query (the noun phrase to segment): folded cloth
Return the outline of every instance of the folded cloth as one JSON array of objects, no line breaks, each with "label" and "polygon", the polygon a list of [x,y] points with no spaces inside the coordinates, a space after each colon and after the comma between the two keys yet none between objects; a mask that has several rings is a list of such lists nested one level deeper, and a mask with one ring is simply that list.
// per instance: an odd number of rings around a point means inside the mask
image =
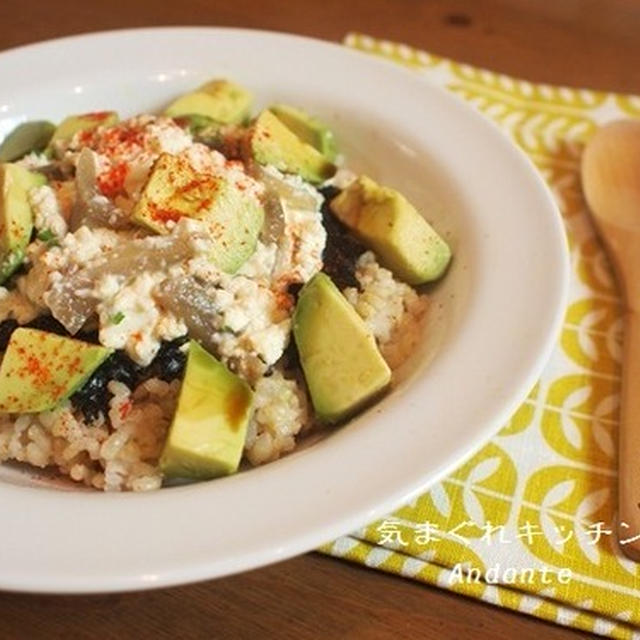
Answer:
[{"label": "folded cloth", "polygon": [[[579,179],[580,156],[585,142],[600,124],[611,119],[640,116],[640,97],[534,84],[435,56],[403,45],[350,33],[345,44],[404,65],[459,96],[506,131],[534,163],[554,193],[568,233],[572,266],[569,299],[561,335],[551,358],[536,386],[500,433],[450,475],[400,510],[322,548],[326,553],[434,585],[561,624],[617,638],[640,637],[640,566],[623,556],[616,534],[616,447],[620,386],[621,314],[620,297],[606,257],[589,218]],[[640,534],[629,531],[629,539]]]}]

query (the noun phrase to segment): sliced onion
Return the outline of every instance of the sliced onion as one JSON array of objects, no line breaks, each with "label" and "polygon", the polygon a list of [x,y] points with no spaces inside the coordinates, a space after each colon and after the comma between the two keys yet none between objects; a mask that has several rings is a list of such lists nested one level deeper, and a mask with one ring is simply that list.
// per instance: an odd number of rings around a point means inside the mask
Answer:
[{"label": "sliced onion", "polygon": [[278,243],[284,232],[285,228],[285,213],[280,199],[277,194],[272,191],[267,190],[264,199],[264,208],[265,216],[260,238],[265,244],[274,243]]},{"label": "sliced onion", "polygon": [[215,352],[216,346],[212,336],[219,326],[221,318],[220,311],[206,287],[198,283],[195,278],[188,276],[164,281],[159,287],[156,296],[163,306],[183,320],[187,326],[189,335],[200,342],[209,351]]},{"label": "sliced onion", "polygon": [[256,164],[252,169],[255,176],[265,187],[269,191],[275,194],[284,201],[285,205],[293,209],[306,210],[316,210],[318,205],[315,196],[310,193],[304,188],[298,188],[290,182],[284,179],[278,177],[269,171]]},{"label": "sliced onion", "polygon": [[294,186],[273,174],[256,163],[252,168],[252,174],[265,186],[265,198],[264,202],[265,218],[261,239],[265,243],[279,243],[285,231],[285,211],[283,205],[293,209],[312,210],[317,209],[317,200],[305,190]]},{"label": "sliced onion", "polygon": [[112,251],[93,260],[88,265],[56,283],[46,296],[46,302],[54,316],[72,335],[78,332],[95,311],[98,301],[92,293],[96,282],[100,277],[108,274],[118,276],[133,277],[147,271],[165,271],[172,265],[188,259],[194,255],[193,249],[183,238],[173,236],[155,237],[124,241]]},{"label": "sliced onion", "polygon": [[156,298],[170,311],[179,317],[186,324],[189,336],[200,342],[205,349],[221,358],[231,370],[250,381],[255,381],[266,373],[269,367],[257,353],[245,352],[242,356],[225,354],[217,340],[220,336],[220,331],[230,331],[223,328],[223,317],[208,288],[199,283],[195,278],[188,276],[162,282],[156,293]]},{"label": "sliced onion", "polygon": [[129,225],[129,221],[112,202],[98,191],[96,184],[97,172],[96,174],[97,164],[96,154],[90,149],[85,146],[79,154],[77,163],[75,180],[77,197],[70,221],[70,227],[73,231],[84,225],[92,228],[97,227],[123,228]]},{"label": "sliced onion", "polygon": [[45,295],[45,300],[53,315],[67,330],[72,335],[76,334],[84,325],[90,316],[94,313],[97,301],[90,293],[94,284],[93,279],[89,273],[83,270],[55,285],[53,289]]}]

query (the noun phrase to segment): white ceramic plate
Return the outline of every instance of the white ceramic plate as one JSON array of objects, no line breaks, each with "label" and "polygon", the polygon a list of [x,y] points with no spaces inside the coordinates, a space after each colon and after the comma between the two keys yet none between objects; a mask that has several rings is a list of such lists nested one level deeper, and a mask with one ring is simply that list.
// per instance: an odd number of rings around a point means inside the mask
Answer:
[{"label": "white ceramic plate", "polygon": [[169,99],[211,77],[228,76],[254,90],[262,104],[275,99],[304,106],[330,122],[351,165],[405,192],[450,240],[456,257],[445,281],[432,292],[430,328],[399,389],[366,414],[317,443],[278,462],[225,479],[139,495],[117,495],[57,490],[9,467],[0,467],[0,588],[44,592],[98,592],[149,588],[214,577],[252,568],[304,552],[387,513],[442,476],[493,434],[528,392],[550,353],[563,313],[568,271],[564,232],[548,190],[527,160],[497,129],[459,101],[410,72],[340,46],[289,35],[229,29],[178,28],[135,30],[78,36],[0,53],[0,137],[25,118],[59,119],[70,113],[115,108],[123,116],[161,108]]}]

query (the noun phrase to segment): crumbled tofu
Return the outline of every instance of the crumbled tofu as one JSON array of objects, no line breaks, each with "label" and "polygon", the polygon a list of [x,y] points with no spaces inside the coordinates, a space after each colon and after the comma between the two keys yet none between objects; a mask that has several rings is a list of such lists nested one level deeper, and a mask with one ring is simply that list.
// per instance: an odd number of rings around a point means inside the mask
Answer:
[{"label": "crumbled tofu", "polygon": [[162,340],[171,340],[186,334],[187,327],[171,313],[162,309],[154,300],[153,292],[155,287],[166,278],[166,273],[148,273],[144,272],[121,285],[117,277],[108,274],[99,280],[93,294],[101,300],[97,308],[100,324],[99,338],[103,345],[116,349],[124,349],[133,360],[144,366],[151,362],[159,349]]},{"label": "crumbled tofu", "polygon": [[44,185],[30,190],[29,195],[29,200],[34,216],[34,226],[39,231],[48,231],[56,238],[60,239],[64,237],[68,230],[67,222],[64,216],[55,191],[49,185]]},{"label": "crumbled tofu", "polygon": [[305,283],[323,267],[322,255],[326,244],[326,234],[320,213],[316,211],[291,209],[285,205],[285,230],[280,245],[274,275],[275,279],[284,284],[293,283]]},{"label": "crumbled tofu", "polygon": [[50,163],[50,159],[45,153],[32,151],[20,159],[17,163],[21,166],[29,170],[33,170],[38,169],[47,165]]},{"label": "crumbled tofu", "polygon": [[[156,236],[132,223],[129,217],[142,192],[155,162],[162,153],[184,157],[195,171],[220,176],[260,202],[266,193],[264,184],[248,173],[242,162],[225,158],[222,154],[197,142],[170,118],[144,115],[113,125],[79,132],[60,149],[66,167],[76,167],[76,180],[70,179],[32,190],[31,198],[37,229],[47,229],[59,239],[58,247],[38,241],[31,244],[27,253],[31,269],[19,278],[12,303],[20,299],[25,317],[46,309],[51,293],[63,290],[63,283],[84,269],[97,269],[100,277],[93,277],[77,295],[95,300],[101,344],[123,350],[141,366],[150,363],[163,342],[187,334],[186,318],[177,317],[160,303],[162,285],[174,279],[193,278],[209,292],[219,312],[212,321],[210,342],[224,361],[253,384],[280,359],[290,340],[294,299],[286,292],[289,284],[306,282],[321,269],[326,236],[320,211],[323,196],[298,177],[284,175],[274,168],[262,168],[280,189],[283,218],[280,238],[259,241],[255,251],[235,275],[222,273],[210,259],[213,244],[203,224],[185,217],[172,224],[168,236]],[[186,258],[159,264],[155,260],[148,268],[130,273],[109,270],[109,258],[123,243],[143,235],[141,251],[152,251],[170,241],[180,243]],[[69,234],[68,225],[75,203],[81,201],[84,208],[98,214],[91,226],[82,226]],[[81,163],[83,149],[91,150],[92,167]],[[117,213],[118,221],[100,214],[106,210]]]}]

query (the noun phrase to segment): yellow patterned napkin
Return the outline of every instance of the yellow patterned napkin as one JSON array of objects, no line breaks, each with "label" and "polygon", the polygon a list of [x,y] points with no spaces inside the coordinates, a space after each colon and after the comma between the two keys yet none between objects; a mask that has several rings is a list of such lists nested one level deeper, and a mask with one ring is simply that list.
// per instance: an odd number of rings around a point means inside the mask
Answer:
[{"label": "yellow patterned napkin", "polygon": [[405,65],[451,91],[499,124],[533,161],[554,192],[568,232],[572,264],[569,300],[561,336],[541,379],[512,418],[491,441],[444,480],[396,513],[323,547],[324,552],[435,585],[548,620],[616,638],[640,637],[640,566],[622,556],[614,535],[616,492],[616,446],[620,375],[621,312],[618,293],[606,258],[587,215],[579,179],[580,156],[584,143],[600,124],[614,118],[640,116],[640,98],[534,84],[460,64],[400,45],[351,33],[345,44]]}]

